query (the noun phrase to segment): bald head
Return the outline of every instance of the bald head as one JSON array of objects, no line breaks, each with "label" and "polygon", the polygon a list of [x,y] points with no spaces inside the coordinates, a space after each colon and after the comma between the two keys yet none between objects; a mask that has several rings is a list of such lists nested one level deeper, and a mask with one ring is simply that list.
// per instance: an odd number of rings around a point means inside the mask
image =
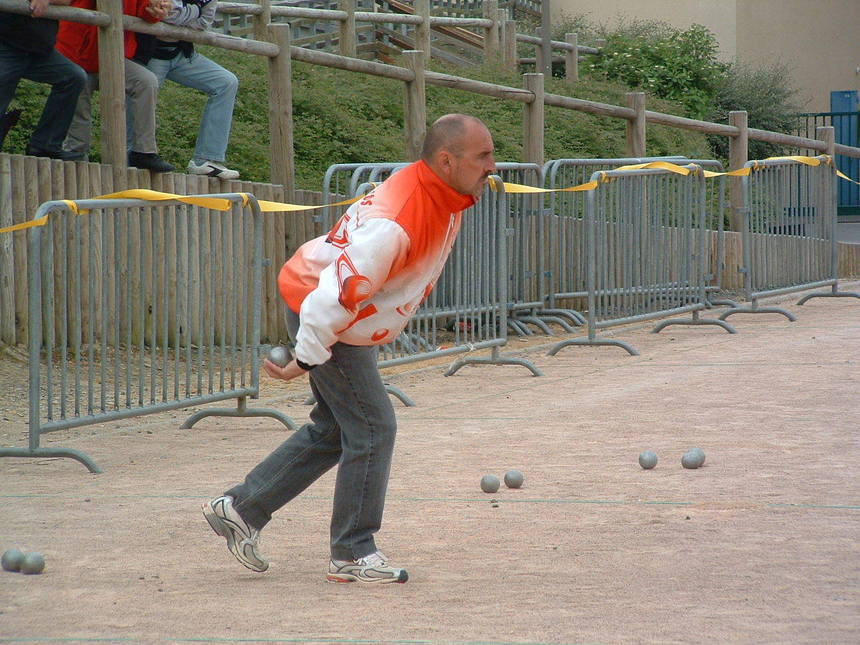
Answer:
[{"label": "bald head", "polygon": [[422,149],[421,158],[427,162],[442,149],[446,149],[457,155],[462,154],[463,148],[471,130],[486,130],[486,127],[480,119],[464,114],[449,114],[441,117],[434,122],[427,131]]},{"label": "bald head", "polygon": [[442,180],[462,194],[468,194],[479,197],[489,175],[495,172],[494,147],[491,134],[483,122],[475,117],[462,114],[449,114],[439,118],[428,129],[422,149],[421,158]]}]

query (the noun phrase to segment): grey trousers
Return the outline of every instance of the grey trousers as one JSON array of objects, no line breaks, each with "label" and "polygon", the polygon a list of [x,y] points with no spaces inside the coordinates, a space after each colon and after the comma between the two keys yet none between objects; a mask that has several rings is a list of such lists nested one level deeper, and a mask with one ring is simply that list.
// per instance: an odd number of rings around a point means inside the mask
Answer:
[{"label": "grey trousers", "polygon": [[[316,403],[310,414],[310,420],[252,470],[242,483],[224,493],[234,498],[234,507],[252,527],[261,528],[271,519],[272,514],[298,495],[333,466],[338,466],[330,528],[331,558],[342,560],[357,559],[377,551],[373,537],[381,525],[396,432],[396,421],[393,408],[377,367],[378,348],[337,343],[331,348],[332,356],[325,364],[316,366],[308,375]],[[288,310],[288,326],[293,337],[298,327],[298,315]]]},{"label": "grey trousers", "polygon": [[[130,150],[143,153],[157,153],[156,138],[156,110],[159,86],[158,78],[148,68],[125,58],[125,89],[128,120],[134,123]],[[88,74],[87,84],[79,96],[75,109],[75,113],[63,146],[64,151],[75,153],[79,159],[88,159],[92,138],[92,94],[99,88],[99,74]]]}]

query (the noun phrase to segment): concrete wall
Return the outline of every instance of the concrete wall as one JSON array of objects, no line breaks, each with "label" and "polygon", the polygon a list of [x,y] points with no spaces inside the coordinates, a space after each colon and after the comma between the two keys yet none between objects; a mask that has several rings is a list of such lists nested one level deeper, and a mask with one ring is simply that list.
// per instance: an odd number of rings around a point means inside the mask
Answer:
[{"label": "concrete wall", "polygon": [[793,82],[799,91],[799,99],[811,112],[830,111],[830,91],[860,89],[860,75],[856,72],[860,64],[860,0],[738,0],[737,5],[737,54],[739,59],[747,61],[762,61],[779,59],[790,67]]},{"label": "concrete wall", "polygon": [[793,85],[798,89],[797,102],[808,111],[829,111],[829,91],[860,89],[860,0],[643,0],[636,2],[628,0],[551,0],[553,14],[585,14],[592,22],[613,24],[619,16],[662,20],[680,28],[687,28],[694,23],[702,24],[712,31],[719,41],[721,58],[755,64],[779,61],[786,64],[791,71]]}]

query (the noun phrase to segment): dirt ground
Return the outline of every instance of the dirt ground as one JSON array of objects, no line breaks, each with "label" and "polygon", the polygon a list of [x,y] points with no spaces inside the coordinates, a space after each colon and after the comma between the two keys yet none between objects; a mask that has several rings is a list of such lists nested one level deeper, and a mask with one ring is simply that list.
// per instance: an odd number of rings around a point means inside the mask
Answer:
[{"label": "dirt ground", "polygon": [[[206,419],[189,431],[178,428],[190,411],[179,411],[47,435],[43,444],[76,448],[92,456],[105,471],[95,476],[70,459],[0,458],[0,547],[43,552],[48,566],[42,576],[0,572],[0,643],[368,643],[482,645],[677,643],[860,643],[860,370],[860,300],[835,298],[783,304],[799,318],[795,323],[775,314],[731,316],[735,336],[715,327],[624,328],[613,332],[642,352],[637,358],[613,347],[568,347],[553,357],[545,355],[553,337],[511,342],[504,352],[531,359],[545,374],[534,378],[524,367],[471,366],[446,379],[443,364],[388,374],[387,378],[419,404],[398,408],[399,434],[380,546],[411,573],[408,584],[377,587],[327,584],[324,577],[333,472],[280,512],[263,533],[262,550],[273,564],[264,575],[241,568],[202,517],[199,505],[231,485],[284,438],[288,431],[269,420]],[[1,445],[25,445],[26,364],[9,353],[2,356]],[[268,379],[255,406],[278,407],[300,422],[307,420],[304,382],[288,389]],[[513,468],[525,473],[525,486],[485,495],[479,487],[480,476]],[[704,468],[684,470],[679,458],[694,445],[708,454]],[[655,470],[641,470],[636,456],[647,448],[660,456]]]}]

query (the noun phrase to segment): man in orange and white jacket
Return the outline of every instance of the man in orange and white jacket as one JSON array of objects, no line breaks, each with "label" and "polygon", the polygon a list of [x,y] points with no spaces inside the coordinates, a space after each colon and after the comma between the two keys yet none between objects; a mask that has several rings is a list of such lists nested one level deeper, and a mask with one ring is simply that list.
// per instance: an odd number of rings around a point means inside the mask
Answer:
[{"label": "man in orange and white jacket", "polygon": [[394,410],[377,369],[378,345],[394,340],[432,289],[443,268],[459,230],[462,211],[476,203],[495,168],[493,140],[485,124],[473,117],[454,113],[440,118],[428,130],[420,160],[398,171],[347,211],[328,235],[306,242],[281,269],[277,285],[287,306],[288,326],[295,342],[295,359],[282,368],[266,360],[262,365],[269,375],[286,381],[308,373],[316,404],[307,423],[246,475],[245,480],[203,506],[204,514],[215,532],[225,537],[231,552],[246,568],[264,572],[269,564],[257,551],[259,532],[277,511],[332,467],[338,465],[330,530],[331,559],[326,577],[330,582],[403,583],[409,578],[405,569],[391,565],[375,544],[374,536],[381,524],[396,430]]}]

